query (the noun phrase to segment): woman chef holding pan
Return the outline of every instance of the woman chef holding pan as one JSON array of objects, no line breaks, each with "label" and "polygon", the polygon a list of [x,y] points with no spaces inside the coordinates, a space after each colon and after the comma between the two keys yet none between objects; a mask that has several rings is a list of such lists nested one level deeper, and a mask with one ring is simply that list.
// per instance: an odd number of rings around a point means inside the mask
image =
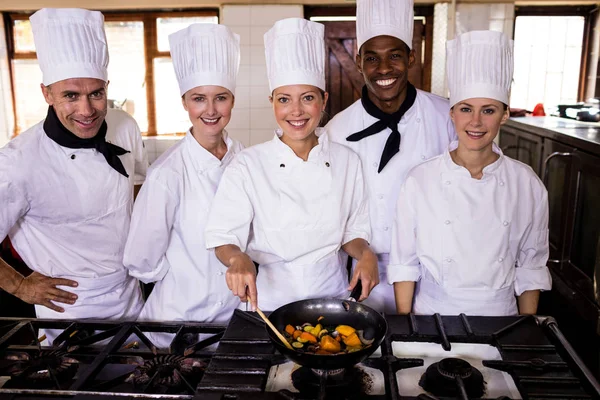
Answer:
[{"label": "woman chef holding pan", "polygon": [[[271,141],[241,151],[225,171],[212,206],[205,234],[207,248],[214,248],[219,259],[228,269],[226,275],[227,286],[243,301],[250,300],[253,309],[273,310],[284,304],[298,300],[321,297],[341,297],[347,295],[348,279],[345,265],[340,254],[340,248],[359,261],[350,284],[351,290],[361,278],[363,289],[360,300],[367,298],[370,291],[378,282],[377,259],[367,242],[371,236],[367,201],[359,158],[351,150],[330,141],[327,133],[321,128],[317,128],[327,101],[324,74],[325,60],[324,25],[301,19],[293,18],[279,21],[265,35],[267,69],[275,118],[280,128]],[[258,276],[253,260],[260,264]]]},{"label": "woman chef holding pan", "polygon": [[466,33],[447,43],[448,81],[450,92],[451,115],[459,140],[451,144],[445,153],[414,168],[409,174],[400,193],[397,208],[388,273],[389,282],[394,283],[398,313],[434,314],[500,315],[533,314],[537,309],[539,291],[551,289],[551,278],[546,264],[548,257],[548,207],[547,192],[542,183],[530,167],[503,155],[493,141],[502,125],[509,118],[508,103],[513,71],[513,42],[500,32],[474,31]]}]

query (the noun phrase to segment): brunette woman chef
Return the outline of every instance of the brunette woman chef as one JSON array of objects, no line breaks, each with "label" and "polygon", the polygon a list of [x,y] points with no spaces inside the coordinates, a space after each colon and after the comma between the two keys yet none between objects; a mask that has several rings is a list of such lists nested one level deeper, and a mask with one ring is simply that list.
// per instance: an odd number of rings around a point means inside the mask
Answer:
[{"label": "brunette woman chef", "polygon": [[539,290],[551,289],[551,278],[546,264],[548,257],[548,209],[547,192],[540,180],[528,166],[505,156],[493,141],[508,116],[509,95],[513,72],[513,42],[500,32],[476,31],[466,33],[447,43],[447,67],[452,119],[458,134],[458,142],[453,142],[445,153],[414,168],[409,174],[401,191],[397,206],[398,211],[392,237],[391,259],[388,274],[390,283],[395,282],[396,302],[400,313],[432,314],[503,315],[536,313]]},{"label": "brunette woman chef", "polygon": [[[135,203],[130,232],[125,250],[124,263],[132,275],[144,282],[157,282],[140,315],[139,320],[223,322],[228,320],[240,301],[227,288],[224,277],[226,269],[204,245],[204,229],[213,197],[225,168],[242,147],[238,142],[230,138],[224,129],[231,117],[237,73],[239,68],[239,36],[223,25],[207,24],[194,24],[169,36],[171,55],[180,90],[183,106],[188,112],[192,126],[181,141],[166,152],[152,166],[147,179]],[[172,335],[151,334],[151,340],[160,347],[168,347]]]},{"label": "brunette woman chef", "polygon": [[[358,271],[351,283],[355,284],[360,275],[363,285],[362,298],[366,298],[378,279],[376,257],[367,244],[370,236],[368,208],[360,162],[357,155],[345,147],[331,142],[326,132],[317,127],[327,100],[324,77],[325,53],[323,25],[302,19],[291,18],[279,21],[265,35],[267,69],[275,115],[279,128],[271,141],[252,147],[241,152],[226,170],[213,203],[205,235],[207,248],[216,248],[217,257],[228,267],[227,282],[232,292],[246,302],[246,285],[252,306],[256,306],[258,288],[258,305],[264,310],[273,310],[284,304],[303,299],[321,297],[339,297],[347,295],[348,277],[340,255],[340,247],[358,259]],[[252,259],[260,264],[258,277]]]}]

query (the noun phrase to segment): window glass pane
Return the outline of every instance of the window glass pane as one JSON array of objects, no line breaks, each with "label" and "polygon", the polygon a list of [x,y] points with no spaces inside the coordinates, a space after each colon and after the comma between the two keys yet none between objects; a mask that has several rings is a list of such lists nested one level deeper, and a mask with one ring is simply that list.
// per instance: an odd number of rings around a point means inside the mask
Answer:
[{"label": "window glass pane", "polygon": [[40,86],[42,82],[42,73],[36,59],[18,59],[13,61],[13,66],[15,85],[17,89],[15,92],[17,119],[16,123],[18,132],[22,132],[44,119],[46,115],[48,106],[44,99]]},{"label": "window glass pane", "polygon": [[187,112],[183,108],[179,92],[179,88],[170,58],[162,58],[154,59],[154,74],[155,96],[157,131],[158,134],[163,134],[182,133],[187,131],[191,125]]},{"label": "window glass pane", "polygon": [[35,52],[35,49],[31,25],[29,20],[14,20],[14,34],[15,52],[19,53],[26,52]]},{"label": "window glass pane", "polygon": [[211,23],[218,24],[218,16],[211,16],[209,17],[194,17],[172,18],[157,18],[157,41],[158,51],[169,51],[170,47],[169,48],[168,35],[185,28],[194,23]]},{"label": "window glass pane", "polygon": [[532,110],[537,103],[543,103],[547,113],[553,111],[558,104],[571,104],[577,101],[581,57],[585,17],[579,16],[553,16],[549,17],[539,16],[518,16],[515,23],[514,60],[515,66],[514,79],[511,96],[511,107]]},{"label": "window glass pane", "polygon": [[145,84],[145,75],[144,30],[143,21],[112,21],[104,23],[108,44],[110,59],[108,70],[109,84],[108,91],[109,107],[122,108],[135,118],[142,132],[147,132],[148,128],[147,98]]}]

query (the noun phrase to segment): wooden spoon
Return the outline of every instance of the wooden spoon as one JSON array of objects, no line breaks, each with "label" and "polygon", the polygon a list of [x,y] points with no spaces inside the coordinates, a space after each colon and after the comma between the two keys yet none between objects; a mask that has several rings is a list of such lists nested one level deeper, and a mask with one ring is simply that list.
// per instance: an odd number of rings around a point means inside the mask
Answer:
[{"label": "wooden spoon", "polygon": [[[271,322],[265,314],[264,314],[257,306],[256,311],[259,315],[264,321],[272,330],[281,341],[288,349],[293,350],[295,350],[294,349],[291,345],[286,339]],[[247,293],[248,297],[248,302],[251,302],[251,297],[250,299],[249,293]]]}]

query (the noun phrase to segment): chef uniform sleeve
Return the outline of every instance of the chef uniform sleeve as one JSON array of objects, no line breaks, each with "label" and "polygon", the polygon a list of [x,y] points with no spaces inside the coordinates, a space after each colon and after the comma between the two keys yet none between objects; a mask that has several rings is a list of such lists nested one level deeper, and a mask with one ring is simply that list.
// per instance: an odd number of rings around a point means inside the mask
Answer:
[{"label": "chef uniform sleeve", "polygon": [[416,249],[416,237],[417,233],[416,218],[416,214],[414,206],[415,185],[413,184],[414,180],[410,175],[401,188],[396,208],[396,213],[392,230],[392,240],[390,250],[390,261],[387,272],[388,278],[388,283],[407,281],[418,281],[421,276],[421,268]]},{"label": "chef uniform sleeve", "polygon": [[154,172],[145,182],[135,202],[127,241],[125,247],[123,263],[128,270],[130,275],[145,283],[155,282],[163,279],[169,269],[169,265],[165,257],[165,253],[169,244],[170,236],[179,204],[179,200],[173,190],[168,188]]},{"label": "chef uniform sleeve", "polygon": [[238,246],[245,253],[248,244],[251,225],[254,217],[254,212],[247,185],[250,180],[246,175],[246,167],[238,161],[239,155],[226,169],[220,182],[211,207],[205,231],[206,248],[210,249],[229,244]]},{"label": "chef uniform sleeve", "polygon": [[18,175],[20,171],[13,157],[5,153],[5,150],[0,150],[0,242],[5,238],[10,230],[17,222],[22,217],[26,214],[30,207],[24,187],[19,183],[24,181]]},{"label": "chef uniform sleeve", "polygon": [[342,244],[345,244],[357,238],[361,238],[369,242],[371,233],[369,213],[368,198],[365,188],[365,184],[360,159],[356,156],[354,179],[350,180],[354,183],[352,194],[351,209],[344,233]]},{"label": "chef uniform sleeve", "polygon": [[538,195],[533,199],[535,208],[533,215],[532,223],[528,227],[520,241],[516,263],[515,288],[515,292],[517,296],[528,290],[551,290],[551,276],[548,267],[546,266],[549,256],[549,239],[548,220],[549,216],[548,201],[548,193],[541,181],[537,180],[536,183]]},{"label": "chef uniform sleeve", "polygon": [[136,122],[135,126],[134,153],[135,164],[134,167],[134,184],[139,185],[143,184],[146,177],[147,171],[149,164],[146,150],[144,145],[139,127]]}]

